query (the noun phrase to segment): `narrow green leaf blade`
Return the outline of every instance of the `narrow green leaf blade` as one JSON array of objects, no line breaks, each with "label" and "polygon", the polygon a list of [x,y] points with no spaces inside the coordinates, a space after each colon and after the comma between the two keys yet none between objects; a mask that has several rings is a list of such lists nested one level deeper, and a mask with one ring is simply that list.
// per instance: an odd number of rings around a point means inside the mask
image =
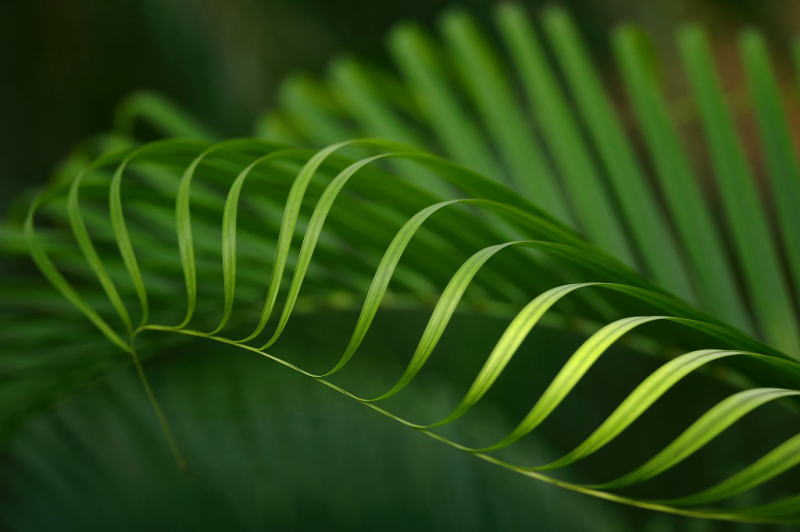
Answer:
[{"label": "narrow green leaf blade", "polygon": [[800,357],[800,334],[797,329],[798,322],[789,295],[789,291],[780,266],[776,247],[756,188],[754,179],[728,109],[720,96],[722,92],[714,72],[714,66],[705,37],[699,28],[687,25],[679,33],[678,38],[680,50],[702,119],[723,205],[731,231],[734,246],[742,268],[748,293],[758,318],[760,329],[767,340],[796,357]]}]

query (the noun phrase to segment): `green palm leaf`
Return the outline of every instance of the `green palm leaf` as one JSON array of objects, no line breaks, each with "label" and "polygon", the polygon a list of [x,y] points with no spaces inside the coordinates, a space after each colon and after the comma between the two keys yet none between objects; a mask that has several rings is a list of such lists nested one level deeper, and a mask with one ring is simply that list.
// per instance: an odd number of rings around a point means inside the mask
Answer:
[{"label": "green palm leaf", "polygon": [[[748,161],[713,73],[714,65],[700,29],[686,27],[678,39],[706,138],[725,217],[714,219],[662,97],[642,34],[626,26],[613,34],[614,51],[655,171],[655,183],[649,183],[644,158],[636,152],[567,14],[550,9],[540,19],[555,61],[549,59],[532,24],[518,7],[505,5],[497,10],[498,29],[510,56],[510,70],[467,14],[452,11],[442,18],[442,47],[415,26],[401,27],[389,38],[400,80],[348,59],[334,63],[329,81],[295,78],[283,85],[281,104],[258,128],[270,140],[240,139],[214,143],[206,129],[155,96],[138,96],[125,104],[119,118],[122,139],[135,119],[146,119],[169,136],[195,137],[140,145],[124,139],[69,177],[59,179],[32,204],[21,229],[7,229],[29,251],[42,273],[106,338],[130,356],[177,460],[183,463],[182,446],[145,375],[140,356],[169,338],[202,338],[261,355],[450,446],[519,473],[605,499],[683,515],[758,522],[800,523],[799,493],[790,476],[800,460],[796,397],[800,394],[800,341],[796,311],[800,284],[794,206],[800,203],[800,175],[762,40],[752,31],[742,37],[742,50],[778,211],[779,238],[775,238]],[[618,360],[612,375],[629,386],[604,417],[560,455],[533,464],[524,460],[527,436],[559,420],[564,407],[595,374],[595,368],[626,347],[652,357],[645,375],[629,375]],[[506,323],[466,380],[461,398],[433,419],[421,419],[392,406],[395,401],[424,402],[416,386],[439,353],[447,350],[460,315],[471,312],[502,317]],[[519,359],[558,366],[531,403],[520,404],[519,417],[497,438],[472,441],[451,436],[494,393],[505,393],[506,377]],[[381,313],[405,307],[427,315],[421,330],[403,330],[415,346],[400,366],[379,367],[386,389],[374,390],[347,375],[367,355],[363,348]],[[357,311],[343,348],[331,347],[325,361],[292,360],[280,350],[299,313],[338,301]],[[783,424],[756,450],[717,470],[695,488],[683,464],[716,456],[713,444],[757,416]],[[583,463],[616,446],[636,455],[637,443],[626,437],[661,405],[673,435],[649,443],[647,456],[637,464],[607,460],[607,478],[572,479]],[[530,344],[529,339],[548,326],[579,333],[583,341],[575,348]],[[722,380],[728,394],[705,393],[705,403],[685,410],[681,393],[706,379]],[[75,360],[82,381],[107,370],[101,364]],[[657,485],[664,474],[679,475],[687,489],[674,493]],[[47,401],[36,387],[19,395],[30,410]],[[328,147],[301,150],[273,139]],[[35,300],[23,286],[19,298]],[[463,361],[447,361],[461,373]],[[517,83],[526,102],[517,101]]]}]

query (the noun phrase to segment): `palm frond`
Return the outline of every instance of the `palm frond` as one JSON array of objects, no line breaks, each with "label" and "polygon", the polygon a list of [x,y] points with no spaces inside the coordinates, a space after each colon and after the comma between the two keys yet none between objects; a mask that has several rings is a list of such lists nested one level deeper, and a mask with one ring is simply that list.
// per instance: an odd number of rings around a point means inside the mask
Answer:
[{"label": "palm frond", "polygon": [[[497,28],[510,57],[506,65],[467,15],[456,10],[443,16],[441,48],[417,26],[400,26],[390,38],[390,47],[409,98],[418,102],[417,113],[411,113],[373,91],[370,106],[382,108],[368,120],[335,74],[330,82],[305,79],[304,85],[333,103],[326,108],[297,90],[292,79],[283,88],[295,103],[281,107],[280,121],[291,124],[306,142],[329,144],[357,136],[383,136],[404,142],[430,137],[429,146],[462,164],[509,185],[602,248],[677,295],[797,356],[800,352],[796,299],[790,287],[798,287],[795,224],[789,205],[800,201],[796,163],[776,84],[761,37],[753,30],[742,35],[742,56],[758,117],[773,190],[770,198],[780,212],[782,245],[774,238],[760,194],[715,77],[713,61],[700,29],[687,25],[679,37],[687,75],[693,87],[718,190],[723,202],[725,218],[715,220],[708,200],[699,189],[699,179],[662,95],[651,49],[643,33],[632,27],[622,27],[612,36],[614,52],[654,168],[657,188],[652,187],[643,166],[569,16],[560,9],[547,9],[539,19],[555,61],[548,61],[537,31],[521,8],[507,3],[497,9]],[[340,126],[342,135],[319,136],[322,121]],[[315,115],[320,122],[297,119],[296,109]],[[398,133],[412,128],[420,131],[413,138]],[[517,98],[517,87],[525,96],[524,102]]]},{"label": "palm frond", "polygon": [[[787,356],[690,307],[592,245],[505,187],[445,160],[390,141],[365,140],[341,144],[313,153],[255,140],[236,140],[218,143],[166,141],[104,156],[76,177],[66,192],[43,196],[30,212],[25,231],[33,256],[45,276],[113,342],[136,358],[135,340],[145,331],[164,331],[211,339],[258,353],[334,389],[395,420],[451,445],[514,471],[610,499],[690,515],[751,519],[755,508],[683,508],[716,502],[760,485],[796,465],[798,437],[791,437],[725,480],[688,496],[653,501],[603,491],[646,480],[680,463],[750,411],[767,403],[797,395],[800,367]],[[532,467],[498,458],[497,452],[516,444],[548,419],[607,351],[629,333],[643,331],[656,322],[672,323],[671,347],[695,345],[698,340],[682,331],[698,331],[706,343],[668,361],[642,380],[593,433],[564,457]],[[596,487],[564,481],[541,473],[571,465],[608,445],[689,374],[718,359],[735,370],[742,360],[752,384],[715,405],[638,469]],[[588,339],[572,353],[522,420],[498,441],[471,445],[449,439],[435,430],[460,420],[491,390],[526,338],[544,316],[574,297],[569,319],[585,319]],[[405,390],[427,365],[457,309],[467,303],[471,285],[486,289],[485,298],[511,306],[512,318],[457,405],[441,419],[424,421],[408,419],[378,405]],[[436,267],[423,275],[428,283],[395,290],[421,303],[437,299],[408,364],[388,390],[375,396],[344,388],[330,380],[353,361],[403,264],[419,275],[422,262]],[[278,345],[302,292],[338,290],[365,294],[349,343],[328,368],[317,372],[277,356]],[[38,218],[46,212],[54,224],[68,224],[85,263],[67,279],[36,232]],[[455,199],[432,201],[432,196],[379,167],[388,158],[418,164],[460,192]],[[316,247],[330,241],[333,257],[356,252],[361,257],[373,257],[373,276],[367,287],[335,261],[314,261]],[[238,259],[240,233],[255,239],[247,248],[271,248],[272,268],[265,294],[258,282],[258,266]],[[242,217],[244,207],[283,202],[281,218],[264,216]],[[351,163],[336,158],[336,150],[356,146],[379,153]],[[573,296],[601,291],[622,296],[602,298],[614,311],[596,307],[594,299]],[[104,309],[89,305],[82,294],[93,288],[108,301]],[[148,250],[172,247],[172,258],[155,265]],[[159,293],[150,294],[147,278],[153,274],[166,284]],[[494,278],[509,278],[508,292],[491,293]],[[166,218],[148,230],[158,209],[174,212],[174,222]],[[348,214],[370,212],[383,214],[347,225]],[[768,519],[792,519],[793,511],[783,510]],[[257,320],[251,331],[243,328],[245,316]],[[504,233],[525,233],[525,240],[504,238]],[[649,308],[653,314],[631,315],[628,311]],[[173,225],[174,240],[161,226]],[[247,188],[255,184],[268,184],[274,188]],[[463,229],[483,224],[484,231]],[[484,268],[490,277],[476,280]],[[246,268],[257,274],[245,279]],[[184,305],[175,304],[183,291]],[[383,229],[384,243],[375,234]],[[483,238],[489,245],[474,247]]]},{"label": "palm frond", "polygon": [[[448,445],[524,475],[609,500],[683,515],[758,522],[800,522],[800,495],[791,477],[800,459],[800,434],[796,434],[800,373],[797,311],[800,264],[795,206],[800,203],[800,173],[762,38],[749,30],[740,43],[769,172],[780,237],[776,238],[700,30],[688,25],[677,37],[703,128],[724,216],[713,215],[660,87],[645,38],[636,28],[622,27],[613,35],[613,49],[655,173],[653,183],[567,14],[554,8],[541,15],[545,42],[520,8],[505,4],[497,10],[497,27],[519,80],[510,78],[508,66],[469,16],[455,10],[442,17],[442,45],[415,26],[400,27],[388,41],[401,76],[375,70],[350,58],[336,61],[326,82],[296,76],[281,89],[281,106],[258,125],[259,134],[274,140],[242,139],[213,143],[212,133],[155,96],[136,96],[120,112],[118,146],[73,172],[84,156],[68,167],[27,213],[22,238],[42,273],[111,343],[130,355],[177,458],[182,454],[142,368],[139,353],[166,337],[203,338],[261,355]],[[502,316],[507,323],[470,377],[462,397],[437,419],[417,419],[388,406],[400,395],[423,401],[414,388],[464,311]],[[627,394],[566,452],[530,465],[520,458],[527,436],[558,417],[601,360],[627,346],[639,355],[655,355],[645,375],[627,375],[622,364],[612,374],[628,383]],[[535,400],[500,438],[476,442],[455,439],[447,431],[467,419],[521,359],[560,362]],[[417,342],[399,371],[384,376],[385,390],[360,390],[358,378],[343,384],[381,312],[408,307],[429,314],[421,330],[403,330]],[[327,306],[357,309],[345,346],[319,368],[281,354],[281,343],[299,311]],[[646,482],[672,472],[693,487],[684,465],[699,456],[716,456],[712,444],[754,416],[782,420],[784,429],[768,433],[761,447],[716,469],[708,483],[674,494]],[[633,452],[638,445],[626,437],[661,404],[671,404],[661,422],[674,430],[650,446],[646,458],[605,478],[570,480],[574,467],[616,445]],[[707,393],[695,416],[681,407],[684,386],[710,376],[725,383],[727,394]],[[553,353],[550,346],[525,342],[538,330],[550,326],[581,333],[580,346]],[[192,137],[132,146],[128,137],[140,118],[167,135]],[[41,402],[41,390],[33,389],[26,404]],[[33,298],[33,292],[18,286],[19,299]],[[108,369],[99,364],[79,378]],[[301,149],[279,140],[322,149]]]}]

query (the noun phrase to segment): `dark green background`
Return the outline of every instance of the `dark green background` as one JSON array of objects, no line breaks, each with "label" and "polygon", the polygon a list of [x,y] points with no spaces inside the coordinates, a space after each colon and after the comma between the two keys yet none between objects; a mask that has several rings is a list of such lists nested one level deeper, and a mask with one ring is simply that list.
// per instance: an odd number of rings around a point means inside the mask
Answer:
[{"label": "dark green background", "polygon": [[[5,207],[16,192],[27,185],[45,180],[51,167],[77,142],[109,127],[115,103],[135,89],[150,88],[170,96],[226,136],[248,134],[256,113],[270,106],[277,83],[291,71],[323,72],[328,59],[347,51],[376,62],[385,62],[383,35],[398,20],[413,19],[431,25],[439,12],[451,5],[463,6],[485,19],[496,2],[485,0],[382,0],[377,2],[318,0],[13,0],[3,3],[0,19],[0,100],[2,104],[0,168],[3,194],[0,207]],[[573,0],[560,3],[570,8],[603,63],[605,32],[616,22],[633,19],[643,24],[659,42],[669,42],[675,25],[684,19],[701,20],[712,30],[716,44],[722,47],[734,37],[736,28],[752,23],[764,29],[780,45],[800,26],[799,4],[790,0],[647,0]],[[554,2],[526,1],[532,12]]]}]

